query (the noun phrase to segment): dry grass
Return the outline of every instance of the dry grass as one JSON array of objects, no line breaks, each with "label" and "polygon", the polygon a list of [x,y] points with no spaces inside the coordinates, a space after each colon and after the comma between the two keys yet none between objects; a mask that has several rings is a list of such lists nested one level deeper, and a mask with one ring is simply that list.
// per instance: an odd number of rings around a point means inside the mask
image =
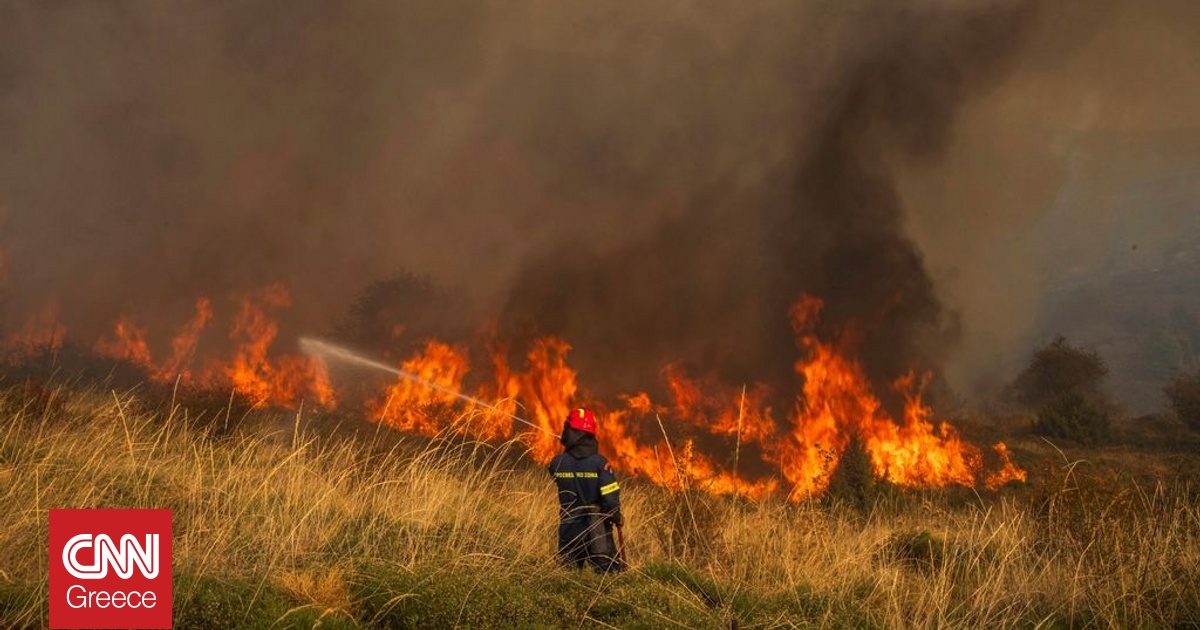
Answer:
[{"label": "dry grass", "polygon": [[385,433],[354,435],[311,428],[302,414],[259,414],[227,432],[173,404],[165,411],[152,410],[132,394],[61,390],[58,402],[34,401],[15,389],[4,399],[0,425],[0,560],[0,625],[45,625],[47,508],[169,507],[173,509],[176,618],[179,626],[594,627],[805,627],[1200,627],[1200,509],[1186,488],[1142,487],[1111,476],[1085,474],[1086,466],[1051,465],[1053,474],[1018,496],[947,503],[934,495],[906,496],[867,515],[815,504],[749,503],[627,482],[624,492],[631,557],[638,569],[624,576],[595,576],[558,569],[550,558],[556,527],[552,486],[543,473],[520,458],[519,445],[489,446],[453,440],[416,441]]}]

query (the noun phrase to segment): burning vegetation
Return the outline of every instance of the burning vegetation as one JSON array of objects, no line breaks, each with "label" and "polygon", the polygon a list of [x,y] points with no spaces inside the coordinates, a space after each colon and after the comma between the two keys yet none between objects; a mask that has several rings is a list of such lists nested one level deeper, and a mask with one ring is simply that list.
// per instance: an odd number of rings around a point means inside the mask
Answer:
[{"label": "burning vegetation", "polygon": [[[585,403],[600,414],[602,447],[617,468],[665,486],[756,498],[776,493],[797,501],[824,493],[847,450],[861,451],[875,477],[903,487],[995,486],[1024,477],[1001,444],[988,451],[968,442],[926,403],[927,366],[938,366],[957,339],[956,315],[944,307],[907,226],[913,215],[897,183],[908,165],[936,164],[950,147],[961,103],[1002,81],[1034,22],[1036,3],[1021,0],[967,7],[870,5],[829,13],[821,3],[713,14],[685,8],[595,14],[607,27],[581,38],[576,7],[549,21],[493,25],[470,5],[451,11],[314,5],[298,30],[361,45],[335,53],[304,38],[280,37],[278,52],[260,48],[262,19],[195,41],[247,41],[195,57],[245,67],[246,86],[278,86],[288,98],[237,101],[252,89],[215,90],[204,78],[230,75],[225,65],[196,73],[195,90],[177,94],[178,71],[163,68],[164,118],[135,135],[153,144],[118,142],[94,152],[112,199],[50,167],[14,197],[12,266],[1,264],[24,313],[47,295],[59,297],[73,338],[103,357],[135,364],[153,381],[236,393],[254,406],[362,412],[381,425],[421,435],[459,434],[486,441],[520,440],[539,463],[560,449],[556,436],[569,409]],[[347,298],[346,278],[377,278],[413,266],[464,284],[471,303],[461,306],[424,284],[377,282],[346,319],[364,337],[336,334],[343,342],[379,354],[411,378],[388,383],[337,373],[305,354],[280,352],[280,313],[297,299],[300,328],[331,321]],[[467,32],[475,37],[430,37],[432,42],[495,41],[505,64],[471,63],[494,56],[490,47],[379,57],[397,41],[425,42],[426,35]],[[55,349],[67,335],[53,306],[10,339],[10,347]],[[117,130],[127,110],[142,119],[159,109],[107,102],[108,91],[79,93],[80,108],[100,102],[106,114],[76,116]],[[212,119],[188,124],[170,109],[200,93],[221,103]],[[656,32],[680,34],[661,58],[615,42]],[[411,25],[414,36],[376,40],[355,25]],[[266,279],[285,279],[238,296],[232,309],[199,295],[243,291]],[[79,151],[33,161],[77,168]],[[87,200],[87,217],[120,219],[76,221],[74,195]],[[762,18],[783,28],[775,42],[763,42]],[[330,82],[291,84],[311,66]],[[144,309],[118,317],[114,294]],[[99,261],[104,272],[94,283],[77,282]],[[362,74],[363,90],[346,90],[345,77]],[[29,143],[31,157],[62,143]],[[262,130],[223,138],[215,130]],[[482,320],[495,332],[476,334]]]},{"label": "burning vegetation", "polygon": [[[938,419],[922,397],[931,375],[910,370],[891,385],[903,405],[902,417],[890,415],[855,356],[856,336],[849,325],[829,340],[816,334],[825,304],[816,297],[804,295],[791,306],[790,318],[799,354],[793,366],[798,389],[785,409],[774,406],[783,396],[767,383],[725,384],[712,377],[692,377],[680,363],[663,366],[659,384],[606,401],[593,400],[569,361],[570,342],[552,335],[533,338],[518,365],[512,363],[509,342],[494,339],[484,346],[484,361],[473,361],[469,347],[430,339],[396,366],[408,376],[367,395],[340,393],[321,358],[273,351],[279,334],[278,314],[292,304],[286,286],[273,284],[240,296],[227,322],[225,339],[208,329],[218,322],[209,298],[197,299],[193,316],[178,330],[161,360],[152,353],[147,331],[128,316],[119,317],[111,333],[92,345],[94,354],[139,365],[153,381],[209,389],[230,389],[257,407],[295,408],[304,403],[327,410],[362,408],[372,421],[399,431],[431,436],[455,433],[485,441],[522,440],[533,460],[544,464],[560,449],[557,439],[563,419],[574,406],[590,405],[601,415],[601,444],[616,469],[673,489],[695,489],[756,499],[782,492],[795,502],[824,493],[847,447],[862,445],[875,476],[901,487],[940,488],[953,485],[994,489],[1010,481],[1023,481],[1027,474],[1013,463],[1004,443],[995,444],[986,464],[982,449],[963,439],[950,423]],[[10,351],[61,345],[63,333],[50,308],[26,325],[28,335],[9,339]],[[202,347],[225,344],[230,350],[223,355],[200,353]]]}]

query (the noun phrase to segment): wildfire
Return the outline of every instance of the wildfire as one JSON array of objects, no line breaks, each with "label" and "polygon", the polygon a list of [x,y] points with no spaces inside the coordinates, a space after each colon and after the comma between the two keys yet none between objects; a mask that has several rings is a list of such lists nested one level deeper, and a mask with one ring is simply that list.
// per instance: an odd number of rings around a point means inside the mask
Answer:
[{"label": "wildfire", "polygon": [[115,328],[113,337],[102,339],[96,343],[93,349],[96,354],[122,360],[126,360],[142,366],[147,366],[151,365],[150,351],[146,342],[144,329],[138,327],[126,318],[122,316],[118,321]]},{"label": "wildfire", "polygon": [[59,309],[57,301],[51,301],[27,318],[21,329],[6,338],[5,347],[18,354],[30,354],[41,351],[56,351],[60,349],[65,338],[67,331],[59,316]]},{"label": "wildfire", "polygon": [[98,341],[92,349],[97,355],[130,362],[145,369],[155,382],[175,382],[203,387],[229,387],[258,406],[295,407],[305,399],[325,408],[336,407],[336,396],[325,367],[321,362],[299,355],[272,356],[270,350],[278,334],[278,326],[272,312],[290,305],[290,294],[283,285],[275,284],[239,297],[239,308],[230,325],[229,339],[234,343],[233,357],[226,361],[211,359],[199,370],[194,367],[196,351],[202,334],[215,315],[210,301],[206,296],[197,299],[194,315],[170,342],[170,358],[160,364],[154,361],[145,328],[137,326],[127,317],[119,318],[111,335]]},{"label": "wildfire", "polygon": [[993,446],[994,451],[999,455],[1002,465],[999,470],[989,474],[984,483],[989,490],[995,490],[1004,485],[1011,482],[1023,482],[1027,480],[1027,473],[1011,461],[1011,456],[1005,443],[998,443]]},{"label": "wildfire", "polygon": [[[610,410],[593,402],[601,418],[600,444],[615,468],[673,488],[692,488],[756,498],[775,492],[785,483],[793,501],[825,491],[844,451],[854,437],[862,444],[877,477],[902,486],[936,488],[954,484],[973,487],[981,480],[990,488],[1025,478],[1002,443],[994,446],[1002,468],[985,475],[980,449],[962,439],[948,422],[938,422],[920,396],[930,377],[913,373],[897,379],[894,386],[904,399],[904,416],[899,423],[888,415],[859,365],[843,350],[818,338],[814,331],[823,306],[820,300],[803,296],[790,313],[803,356],[794,367],[803,387],[790,414],[780,423],[769,404],[771,391],[761,383],[734,388],[691,378],[677,365],[666,366],[662,374],[672,400],[658,405],[645,391],[621,397],[621,403]],[[566,362],[571,347],[561,339],[546,337],[534,341],[521,371],[514,371],[507,362],[507,346],[496,345],[491,352],[494,382],[482,386],[476,395],[485,400],[501,400],[502,413],[468,406],[466,417],[487,420],[456,428],[484,439],[504,439],[513,435],[513,421],[503,413],[519,415],[540,430],[520,432],[534,460],[545,463],[560,449],[556,437],[569,410],[583,402],[576,372]],[[437,390],[410,379],[400,379],[373,408],[373,417],[389,426],[431,435],[447,430],[445,406],[459,403],[453,392],[461,392],[470,366],[465,351],[431,341],[422,352],[401,364],[401,369],[437,386]],[[715,441],[725,445],[720,451],[740,454],[742,445],[755,446],[759,460],[775,467],[775,474],[748,476],[739,473],[737,455],[732,462],[718,462],[699,445]]]},{"label": "wildfire", "polygon": [[[393,429],[433,436],[453,431],[486,441],[521,440],[533,460],[545,463],[561,449],[557,439],[569,410],[586,403],[600,415],[600,446],[615,468],[668,487],[758,498],[781,491],[795,501],[823,493],[850,443],[860,443],[877,478],[905,487],[985,486],[990,489],[1026,478],[1003,443],[992,446],[1000,467],[986,472],[980,448],[962,439],[951,424],[939,420],[921,398],[930,376],[915,372],[902,376],[892,385],[903,401],[903,415],[898,421],[890,416],[854,357],[848,334],[829,342],[815,333],[824,304],[818,299],[803,295],[789,312],[801,354],[794,367],[799,389],[788,408],[776,411],[771,402],[782,400],[764,383],[732,385],[690,375],[676,363],[661,370],[666,400],[653,400],[646,391],[623,395],[612,406],[590,399],[581,387],[578,374],[567,361],[572,347],[564,340],[549,336],[532,341],[519,365],[509,365],[510,347],[498,339],[488,345],[483,369],[473,373],[467,348],[431,340],[398,367],[411,378],[400,378],[365,405],[370,418]],[[272,351],[280,331],[277,316],[292,303],[288,288],[276,283],[238,297],[228,328],[226,360],[210,350],[201,361],[197,350],[214,340],[203,335],[215,318],[213,305],[205,296],[197,300],[192,318],[179,328],[161,362],[154,362],[148,332],[126,316],[118,319],[112,332],[93,345],[95,353],[141,365],[154,380],[233,389],[260,406],[293,408],[305,400],[332,409],[338,399],[322,361]],[[21,338],[24,344],[55,345],[63,340],[56,310],[51,309],[32,320]]]},{"label": "wildfire", "polygon": [[430,436],[439,434],[444,428],[441,423],[447,415],[446,408],[457,403],[459,399],[450,391],[457,392],[462,390],[462,380],[469,367],[465,352],[442,343],[430,340],[419,354],[403,362],[400,369],[419,378],[424,382],[434,384],[443,389],[436,389],[410,379],[401,379],[389,387],[382,403],[369,403],[374,419],[398,430],[414,432]]},{"label": "wildfire", "polygon": [[[953,427],[946,422],[932,423],[933,411],[922,402],[921,393],[928,381],[928,376],[907,375],[897,380],[894,386],[903,396],[905,402],[903,423],[898,423],[888,416],[873,393],[860,367],[832,345],[821,341],[813,332],[824,304],[806,295],[794,305],[791,314],[801,349],[808,355],[796,362],[796,371],[803,379],[803,392],[791,422],[792,431],[777,456],[783,473],[793,485],[792,496],[797,498],[821,492],[826,488],[840,458],[854,433],[860,438],[877,476],[902,486],[938,488],[953,484],[975,486],[982,469],[982,458],[977,447],[961,439]],[[988,478],[1011,480],[1024,473],[1012,463],[1006,447],[999,443],[995,449],[1002,459],[1002,470]]]},{"label": "wildfire", "polygon": [[335,406],[335,396],[327,372],[321,363],[302,356],[286,355],[272,361],[269,351],[278,333],[278,325],[272,314],[274,310],[290,306],[291,298],[287,288],[280,284],[274,284],[242,297],[239,312],[232,324],[230,338],[238,347],[231,364],[216,369],[218,373],[223,372],[236,391],[246,396],[257,406],[292,406],[309,394],[322,407],[331,408]]},{"label": "wildfire", "polygon": [[186,382],[192,380],[192,373],[189,367],[193,359],[200,335],[213,317],[213,313],[210,301],[207,297],[200,297],[196,303],[194,316],[171,342],[172,352],[171,359],[162,366],[155,370],[154,375],[157,380],[168,381],[178,378]]}]

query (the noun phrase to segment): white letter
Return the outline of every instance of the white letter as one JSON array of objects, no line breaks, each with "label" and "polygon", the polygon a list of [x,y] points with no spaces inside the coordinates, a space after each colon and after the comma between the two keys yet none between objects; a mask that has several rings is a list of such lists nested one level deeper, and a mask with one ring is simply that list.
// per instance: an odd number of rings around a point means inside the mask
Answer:
[{"label": "white letter", "polygon": [[159,564],[158,552],[159,546],[159,534],[147,534],[145,547],[140,546],[135,536],[126,533],[121,539],[122,561],[118,573],[121,577],[126,578],[131,577],[135,563],[139,566],[143,575],[148,579],[154,579],[158,576]]},{"label": "white letter", "polygon": [[[67,602],[69,607],[76,609],[86,607],[87,597],[85,588],[80,585],[72,585],[67,591]],[[80,603],[77,605],[72,603],[71,594],[74,589],[81,589],[85,594],[80,596]]]},{"label": "white letter", "polygon": [[105,577],[107,572],[106,563],[102,563],[99,548],[95,549],[93,565],[80,565],[76,559],[76,555],[80,549],[94,547],[91,534],[79,534],[68,541],[63,550],[63,563],[70,574],[79,579],[101,579]]}]

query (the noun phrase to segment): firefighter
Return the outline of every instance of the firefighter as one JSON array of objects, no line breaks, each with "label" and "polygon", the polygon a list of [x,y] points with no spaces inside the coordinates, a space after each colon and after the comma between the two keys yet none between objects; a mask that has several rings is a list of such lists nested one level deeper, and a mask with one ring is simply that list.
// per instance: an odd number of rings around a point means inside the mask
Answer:
[{"label": "firefighter", "polygon": [[548,469],[557,486],[559,502],[558,556],[564,564],[581,569],[590,564],[596,572],[619,572],[625,569],[615,546],[612,533],[613,527],[623,527],[618,483],[605,457],[598,452],[595,415],[590,409],[579,408],[572,411],[566,420],[560,440],[565,450],[550,462]]}]

